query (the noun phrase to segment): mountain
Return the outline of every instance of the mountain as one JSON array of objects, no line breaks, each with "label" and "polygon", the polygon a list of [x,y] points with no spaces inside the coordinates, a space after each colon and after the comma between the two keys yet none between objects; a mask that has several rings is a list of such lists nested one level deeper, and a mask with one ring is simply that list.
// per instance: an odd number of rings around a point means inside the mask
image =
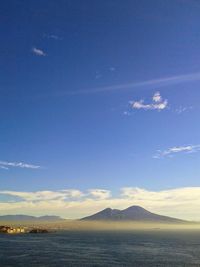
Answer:
[{"label": "mountain", "polygon": [[2,215],[4,216],[0,216],[0,221],[11,221],[9,222],[13,221],[28,222],[55,222],[63,220],[61,221],[65,220],[64,219],[58,216],[43,216],[39,217],[24,215]]},{"label": "mountain", "polygon": [[180,223],[187,222],[182,220],[170,217],[154,214],[139,206],[131,206],[126,209],[122,210],[116,209],[107,208],[93,215],[82,218],[81,220],[94,221],[100,221],[98,220],[105,221],[135,221],[152,222],[173,223]]}]

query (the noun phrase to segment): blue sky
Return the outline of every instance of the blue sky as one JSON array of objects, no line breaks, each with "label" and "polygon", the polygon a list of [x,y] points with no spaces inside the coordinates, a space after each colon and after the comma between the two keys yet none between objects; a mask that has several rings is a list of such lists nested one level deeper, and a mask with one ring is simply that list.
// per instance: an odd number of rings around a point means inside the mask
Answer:
[{"label": "blue sky", "polygon": [[[200,81],[200,35],[199,31],[200,21],[200,5],[197,1],[177,0],[173,1],[121,0],[92,1],[68,0],[14,1],[1,1],[0,16],[1,23],[0,64],[1,73],[0,78],[1,93],[0,102],[0,205],[0,212],[5,214],[5,206],[15,192],[55,192],[72,189],[88,193],[92,189],[110,191],[113,197],[118,196],[123,188],[140,188],[155,192],[177,188],[199,187],[200,131],[199,117]],[[16,193],[14,201],[19,197]],[[19,206],[17,212],[23,207]]]}]

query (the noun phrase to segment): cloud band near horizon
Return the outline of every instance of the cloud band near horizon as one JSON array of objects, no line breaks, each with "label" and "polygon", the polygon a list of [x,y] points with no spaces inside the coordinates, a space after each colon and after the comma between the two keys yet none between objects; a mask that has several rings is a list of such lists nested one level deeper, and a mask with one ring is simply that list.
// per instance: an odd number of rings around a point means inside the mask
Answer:
[{"label": "cloud band near horizon", "polygon": [[196,212],[200,207],[200,187],[189,187],[155,191],[148,190],[141,188],[131,187],[120,188],[120,192],[117,197],[113,197],[111,190],[101,189],[89,189],[84,192],[77,189],[69,189],[54,191],[49,191],[23,192],[3,190],[0,191],[0,215],[11,214],[20,214],[35,215],[37,216],[55,214],[69,219],[80,218],[92,214],[108,207],[120,209],[123,209],[129,206],[138,205],[143,207],[152,212],[178,218],[190,220],[200,220],[200,214]]}]

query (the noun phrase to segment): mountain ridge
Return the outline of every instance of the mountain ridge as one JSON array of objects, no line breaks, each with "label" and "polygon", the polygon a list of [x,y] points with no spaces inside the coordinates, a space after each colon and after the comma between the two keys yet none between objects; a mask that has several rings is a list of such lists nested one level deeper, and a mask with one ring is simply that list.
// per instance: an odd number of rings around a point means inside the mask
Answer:
[{"label": "mountain ridge", "polygon": [[81,218],[80,220],[85,221],[134,221],[153,222],[157,222],[176,223],[182,223],[187,222],[187,221],[176,218],[171,217],[162,215],[159,215],[151,212],[139,206],[134,205],[122,210],[116,209],[107,208],[92,215]]},{"label": "mountain ridge", "polygon": [[46,222],[46,221],[53,222],[66,220],[60,217],[61,216],[49,215],[40,216],[38,217],[29,215],[17,214],[15,215],[1,215],[0,217],[0,221],[24,221],[22,222],[27,221],[27,222],[29,221]]},{"label": "mountain ridge", "polygon": [[[176,223],[188,223],[189,221],[184,220],[167,216],[155,214],[139,206],[134,205],[122,210],[118,209],[106,208],[94,214],[78,219],[78,221],[108,221],[106,222],[112,221],[112,222],[116,221],[120,221],[145,222],[149,222]],[[17,214],[15,215],[0,215],[0,222],[6,221],[15,222],[13,221],[24,222],[57,222],[62,221],[63,223],[66,219],[63,218],[59,216],[51,215],[47,215],[36,217],[38,216],[25,215],[21,214]]]}]

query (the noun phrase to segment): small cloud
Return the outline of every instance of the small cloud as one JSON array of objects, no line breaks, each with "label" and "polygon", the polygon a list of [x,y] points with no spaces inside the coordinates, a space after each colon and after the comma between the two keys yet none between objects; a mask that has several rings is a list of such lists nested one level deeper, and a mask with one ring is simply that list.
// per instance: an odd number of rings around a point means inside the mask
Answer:
[{"label": "small cloud", "polygon": [[183,107],[182,106],[178,107],[176,110],[175,108],[175,113],[179,114],[183,114],[181,113],[186,112],[193,109],[193,107],[192,106],[188,107]]},{"label": "small cloud", "polygon": [[153,96],[152,98],[154,102],[158,103],[162,102],[162,98],[160,94],[160,92],[156,92]]},{"label": "small cloud", "polygon": [[62,40],[62,38],[57,35],[51,34],[44,34],[44,36],[43,34],[44,38],[58,40]]},{"label": "small cloud", "polygon": [[132,115],[131,114],[129,111],[125,111],[124,110],[123,115],[128,116]]},{"label": "small cloud", "polygon": [[168,105],[168,103],[167,99],[163,100],[159,92],[157,92],[153,95],[152,100],[152,102],[148,104],[145,104],[143,99],[142,99],[138,101],[130,101],[131,107],[132,109],[136,109],[151,110],[158,110],[158,111],[166,109]]},{"label": "small cloud", "polygon": [[171,157],[175,154],[180,153],[192,153],[199,152],[200,150],[200,145],[187,145],[185,146],[177,146],[169,148],[163,151],[159,150],[157,152],[153,157],[153,158],[158,159],[165,157]]},{"label": "small cloud", "polygon": [[38,56],[46,56],[46,53],[42,50],[34,47],[32,50],[33,53]]},{"label": "small cloud", "polygon": [[36,169],[42,168],[40,166],[36,165],[29,164],[21,162],[14,162],[0,161],[0,168],[3,169],[7,170],[11,167],[18,168]]}]

